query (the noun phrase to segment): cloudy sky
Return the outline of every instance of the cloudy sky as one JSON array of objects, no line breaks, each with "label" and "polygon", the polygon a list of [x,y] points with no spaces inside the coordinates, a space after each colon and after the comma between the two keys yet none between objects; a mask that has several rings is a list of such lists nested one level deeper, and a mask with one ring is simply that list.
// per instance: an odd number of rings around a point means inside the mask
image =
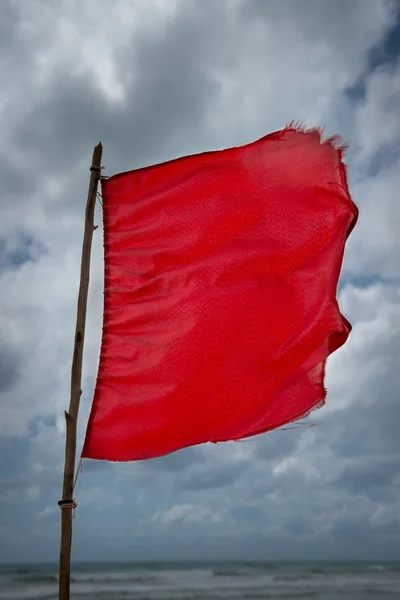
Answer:
[{"label": "cloudy sky", "polygon": [[[389,0],[174,0],[2,0],[0,22],[0,123],[2,143],[0,149],[0,560],[57,560],[59,541],[59,500],[62,477],[64,438],[63,410],[67,407],[84,212],[92,148],[100,139],[104,145],[105,175],[188,154],[245,143],[281,128],[294,118],[311,125],[326,125],[326,134],[340,133],[351,146],[347,156],[351,192],[360,209],[360,220],[348,244],[339,293],[341,310],[354,326],[350,341],[330,359],[327,373],[328,405],[311,417],[318,427],[276,432],[246,442],[192,448],[155,461],[119,465],[86,460],[80,479],[74,534],[74,557],[78,560],[193,558],[309,559],[400,559],[400,366],[400,210],[398,200],[400,184],[400,52],[399,3]],[[80,451],[91,402],[100,345],[102,306],[102,227],[95,233],[79,437]],[[101,225],[100,206],[95,219]]]}]

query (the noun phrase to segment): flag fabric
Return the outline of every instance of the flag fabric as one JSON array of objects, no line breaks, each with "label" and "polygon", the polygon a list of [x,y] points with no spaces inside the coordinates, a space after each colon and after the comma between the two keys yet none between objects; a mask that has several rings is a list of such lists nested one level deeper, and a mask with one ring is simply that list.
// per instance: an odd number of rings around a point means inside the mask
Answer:
[{"label": "flag fabric", "polygon": [[342,149],[334,138],[323,142],[319,130],[306,131],[291,126],[241,147],[194,155],[102,179],[105,267],[103,330],[97,380],[82,457],[115,461],[129,461],[158,457],[192,445],[241,439],[272,430],[301,418],[325,402],[324,374],[327,357],[345,342],[352,327],[339,310],[336,294],[346,240],[356,221],[359,213],[349,194]]}]

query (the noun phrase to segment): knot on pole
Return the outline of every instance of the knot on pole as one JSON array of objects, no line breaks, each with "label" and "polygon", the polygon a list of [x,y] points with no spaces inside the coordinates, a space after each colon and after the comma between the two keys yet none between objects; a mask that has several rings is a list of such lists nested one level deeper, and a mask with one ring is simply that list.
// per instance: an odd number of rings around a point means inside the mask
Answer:
[{"label": "knot on pole", "polygon": [[59,501],[58,502],[58,506],[59,504],[61,510],[73,510],[73,514],[72,519],[76,518],[75,517],[75,510],[78,506],[75,500],[61,500]]},{"label": "knot on pole", "polygon": [[73,500],[62,500],[58,501],[58,504],[62,510],[65,509],[73,509],[75,510],[77,506],[77,503]]}]

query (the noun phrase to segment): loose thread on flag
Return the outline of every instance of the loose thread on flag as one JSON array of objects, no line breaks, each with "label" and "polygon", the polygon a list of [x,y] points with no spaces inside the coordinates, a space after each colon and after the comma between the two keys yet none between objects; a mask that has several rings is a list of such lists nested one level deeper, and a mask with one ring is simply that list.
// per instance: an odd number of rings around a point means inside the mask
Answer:
[{"label": "loose thread on flag", "polygon": [[295,424],[298,426],[294,426],[281,428],[278,430],[276,431],[284,431],[301,429],[312,428],[317,426],[319,425],[315,423],[307,424],[302,424],[298,423],[300,424]]},{"label": "loose thread on flag", "polygon": [[[316,427],[318,426],[318,423],[307,423],[293,422],[292,426],[286,427],[281,427],[277,429],[273,429],[268,432],[273,433],[291,430],[302,429],[306,429]],[[256,443],[256,439],[254,438],[249,438],[237,439],[231,441],[242,444],[245,443]],[[217,444],[218,442],[214,443]]]},{"label": "loose thread on flag", "polygon": [[79,475],[82,471],[83,465],[83,458],[80,458],[80,459],[76,473],[73,485],[73,491],[75,490]]},{"label": "loose thread on flag", "polygon": [[304,121],[293,120],[286,124],[285,130],[291,130],[297,132],[308,134],[317,133],[320,138],[321,144],[331,144],[340,154],[342,158],[348,150],[349,146],[348,142],[343,142],[341,135],[333,135],[329,137],[324,138],[326,126],[319,126],[307,127]]},{"label": "loose thread on flag", "polygon": [[[75,510],[78,505],[77,503],[77,499],[79,492],[79,485],[77,486],[79,476],[82,471],[83,467],[83,458],[80,458],[80,459],[76,473],[73,486],[74,498],[74,505],[75,503],[73,518],[75,517]],[[76,493],[75,491],[76,488]]]}]

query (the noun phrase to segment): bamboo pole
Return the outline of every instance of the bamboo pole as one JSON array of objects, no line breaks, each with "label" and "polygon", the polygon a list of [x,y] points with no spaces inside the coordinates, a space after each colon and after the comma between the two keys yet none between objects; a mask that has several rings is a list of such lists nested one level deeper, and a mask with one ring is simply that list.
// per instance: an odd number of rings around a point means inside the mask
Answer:
[{"label": "bamboo pole", "polygon": [[77,307],[77,316],[71,375],[71,389],[69,411],[65,412],[66,428],[65,462],[64,471],[62,499],[59,503],[61,509],[61,535],[59,577],[59,600],[70,600],[70,571],[72,538],[73,494],[75,468],[77,423],[81,393],[82,365],[89,282],[91,251],[94,226],[94,215],[97,192],[100,175],[100,169],[102,154],[102,146],[101,141],[95,148],[93,153],[90,179],[85,216],[85,224],[82,251],[80,283]]}]

